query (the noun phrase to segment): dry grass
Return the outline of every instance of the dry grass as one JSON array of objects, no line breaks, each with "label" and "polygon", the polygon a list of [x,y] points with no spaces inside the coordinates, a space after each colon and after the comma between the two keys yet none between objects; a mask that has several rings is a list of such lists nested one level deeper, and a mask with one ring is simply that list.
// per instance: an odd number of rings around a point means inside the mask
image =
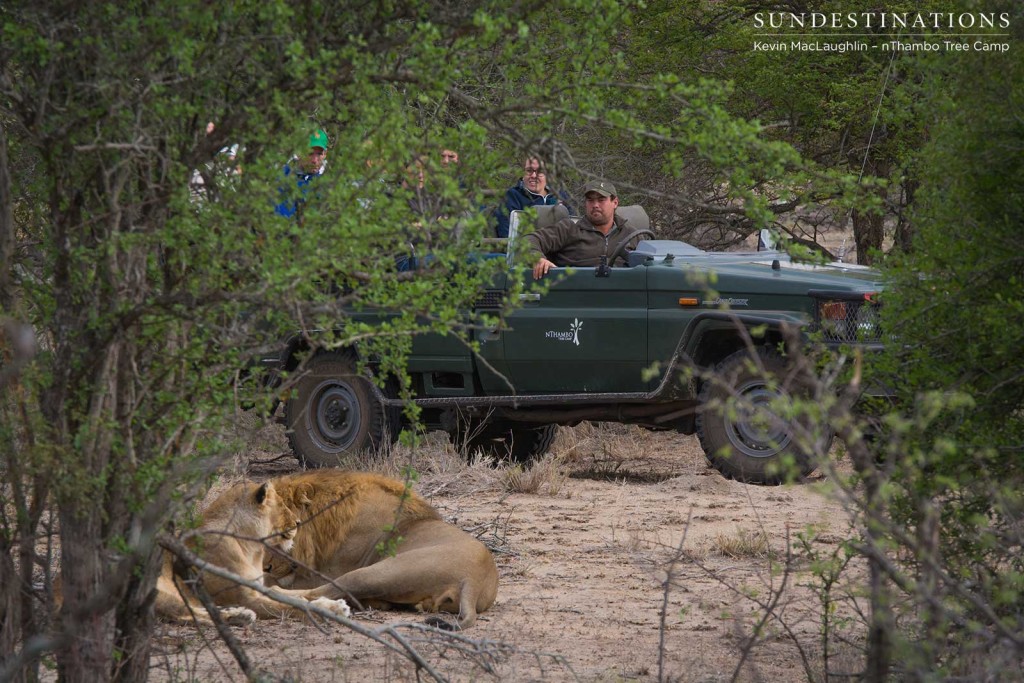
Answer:
[{"label": "dry grass", "polygon": [[[363,452],[339,457],[337,467],[372,472],[400,479],[404,478],[407,472],[414,471],[419,481],[418,488],[423,495],[466,495],[483,490],[495,490],[542,495],[559,495],[562,491],[570,469],[559,454],[579,447],[581,443],[607,441],[594,426],[586,424],[576,428],[562,428],[551,453],[526,466],[497,461],[478,451],[468,461],[456,450],[443,432],[432,432],[420,437],[414,446],[396,442],[377,452]],[[244,413],[237,424],[238,434],[244,444],[224,478],[234,480],[246,476],[274,476],[297,468],[280,424],[265,423]],[[604,449],[615,447],[607,444]]]},{"label": "dry grass", "polygon": [[637,426],[608,423],[600,424],[585,422],[573,427],[561,427],[552,449],[565,463],[571,465],[585,463],[595,459],[612,463],[623,463],[644,455],[646,451],[644,443],[649,432]]},{"label": "dry grass", "polygon": [[778,559],[779,552],[771,548],[769,536],[764,530],[753,530],[741,528],[729,533],[720,533],[712,537],[689,542],[679,553],[679,558],[686,561],[702,563],[713,557],[725,557],[733,559]]},{"label": "dry grass", "polygon": [[613,524],[610,529],[610,536],[605,540],[608,548],[634,553],[659,546],[649,531],[630,527],[618,527]]},{"label": "dry grass", "polygon": [[654,432],[638,426],[609,423],[584,423],[571,428],[562,427],[551,451],[563,464],[572,477],[614,481],[657,482],[684,474],[698,474],[707,470],[707,463],[703,458],[695,459],[684,453],[674,453],[664,445],[684,438],[673,432]]},{"label": "dry grass", "polygon": [[774,558],[778,553],[771,548],[769,537],[763,529],[751,530],[742,528],[732,534],[720,534],[711,539],[710,548],[711,552],[736,559],[749,558],[759,559]]},{"label": "dry grass", "polygon": [[[654,440],[666,438],[635,425],[583,423],[574,427],[561,427],[549,454],[525,466],[496,461],[478,451],[467,461],[440,431],[421,435],[414,446],[397,442],[378,452],[351,454],[339,458],[337,467],[374,472],[402,480],[410,470],[418,479],[417,490],[428,498],[438,495],[469,495],[482,491],[496,491],[548,496],[565,496],[569,477],[616,480],[660,481],[690,470],[706,470],[703,460],[694,463],[669,456],[659,459],[651,457],[651,452],[661,450]],[[280,424],[262,421],[255,415],[242,413],[238,421],[235,436],[243,445],[229,470],[238,476],[267,477],[294,471],[297,466]]]},{"label": "dry grass", "polygon": [[560,458],[550,453],[524,467],[518,464],[503,466],[502,477],[505,489],[512,493],[518,493],[557,496],[562,492],[568,477]]}]

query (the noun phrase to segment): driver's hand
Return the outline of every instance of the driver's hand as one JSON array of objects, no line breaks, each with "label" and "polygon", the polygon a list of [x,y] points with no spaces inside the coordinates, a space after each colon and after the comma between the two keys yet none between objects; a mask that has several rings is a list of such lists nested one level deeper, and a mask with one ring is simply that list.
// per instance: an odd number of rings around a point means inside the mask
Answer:
[{"label": "driver's hand", "polygon": [[533,269],[533,276],[535,280],[539,279],[545,275],[553,267],[557,267],[554,263],[543,257],[538,260]]}]

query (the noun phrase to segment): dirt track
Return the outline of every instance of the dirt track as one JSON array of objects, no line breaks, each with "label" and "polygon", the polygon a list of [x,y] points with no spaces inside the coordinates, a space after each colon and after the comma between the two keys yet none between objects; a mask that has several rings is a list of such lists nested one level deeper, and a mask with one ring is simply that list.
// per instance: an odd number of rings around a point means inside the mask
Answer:
[{"label": "dirt track", "polygon": [[[739,680],[807,680],[809,669],[817,679],[822,668],[818,639],[820,606],[807,586],[807,561],[793,559],[798,572],[786,576],[787,538],[795,545],[795,534],[814,524],[819,533],[814,549],[827,552],[845,530],[845,514],[821,492],[825,484],[814,480],[787,487],[757,487],[726,480],[707,467],[694,437],[616,428],[610,433],[584,426],[563,435],[556,447],[556,464],[536,476],[538,493],[509,492],[508,475],[480,464],[462,468],[441,456],[428,458],[417,491],[429,497],[449,520],[475,532],[494,549],[501,577],[497,602],[460,641],[437,636],[423,629],[421,616],[408,612],[369,612],[355,615],[363,625],[412,624],[401,632],[412,638],[434,668],[450,680],[550,681],[658,680],[659,668],[664,680],[703,681],[731,680],[765,604],[785,581],[786,587],[774,610],[782,619],[769,619],[741,668]],[[268,671],[298,681],[416,681],[416,671],[404,659],[336,624],[322,627],[285,621],[261,623],[235,632],[252,659]],[[154,674],[160,680],[171,667],[180,680],[243,680],[223,646],[215,647],[219,663],[194,630],[176,627],[167,628]],[[267,464],[273,445],[253,452],[249,475],[259,478],[293,470],[296,462],[288,457]],[[855,657],[832,659],[831,670],[855,670]],[[666,590],[665,577],[668,570],[674,575]],[[528,478],[518,489],[533,488]]]}]

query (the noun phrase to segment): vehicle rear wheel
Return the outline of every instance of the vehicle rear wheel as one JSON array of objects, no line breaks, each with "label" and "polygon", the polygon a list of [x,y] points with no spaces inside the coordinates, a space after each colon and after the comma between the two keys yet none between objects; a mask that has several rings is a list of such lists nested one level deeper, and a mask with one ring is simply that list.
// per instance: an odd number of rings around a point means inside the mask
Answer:
[{"label": "vehicle rear wheel", "polygon": [[368,379],[358,374],[354,359],[344,353],[320,353],[310,360],[307,370],[299,379],[286,405],[285,414],[289,441],[296,456],[304,467],[322,467],[337,466],[344,455],[361,451],[372,451],[381,447],[393,437],[391,424],[384,407],[374,395]]},{"label": "vehicle rear wheel", "polygon": [[513,463],[526,464],[548,452],[557,435],[558,425],[528,426],[512,426],[507,423],[489,423],[476,420],[465,420],[457,429],[448,435],[455,447],[468,458],[478,451],[497,460],[506,460]]},{"label": "vehicle rear wheel", "polygon": [[[832,432],[827,426],[817,425],[804,410],[791,417],[784,416],[792,400],[810,398],[811,388],[791,377],[783,358],[773,351],[762,347],[754,360],[746,349],[726,357],[715,369],[715,377],[705,382],[699,396],[700,403],[696,423],[697,435],[710,463],[725,476],[742,481],[760,484],[779,484],[790,474],[805,476],[816,468],[814,453],[826,453],[832,438]],[[807,443],[806,435],[816,435],[812,444]]]}]

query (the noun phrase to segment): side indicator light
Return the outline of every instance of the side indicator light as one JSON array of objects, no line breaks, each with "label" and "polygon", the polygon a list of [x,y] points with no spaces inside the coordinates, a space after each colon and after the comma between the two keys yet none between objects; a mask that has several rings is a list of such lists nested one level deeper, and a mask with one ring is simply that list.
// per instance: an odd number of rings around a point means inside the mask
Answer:
[{"label": "side indicator light", "polygon": [[691,297],[681,297],[677,300],[680,306],[695,306],[699,305],[699,299]]}]

